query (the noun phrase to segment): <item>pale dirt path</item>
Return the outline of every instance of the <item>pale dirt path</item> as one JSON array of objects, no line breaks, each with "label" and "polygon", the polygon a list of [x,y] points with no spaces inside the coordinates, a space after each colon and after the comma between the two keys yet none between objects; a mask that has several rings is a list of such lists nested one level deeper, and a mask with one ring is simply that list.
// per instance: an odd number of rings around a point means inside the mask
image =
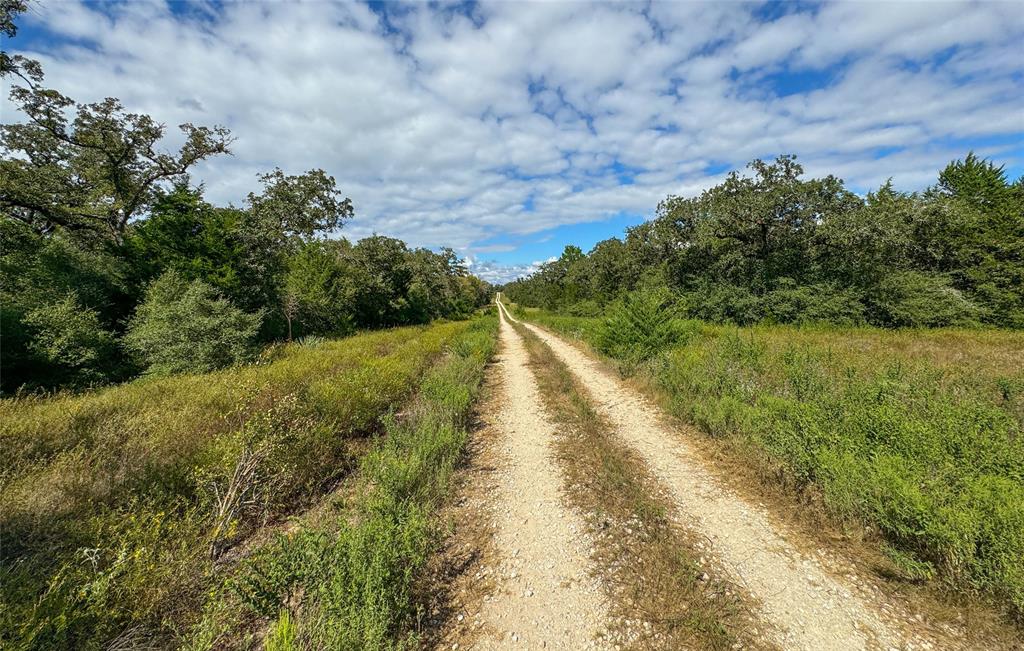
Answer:
[{"label": "pale dirt path", "polygon": [[688,444],[659,421],[659,409],[602,368],[599,362],[547,331],[524,323],[551,348],[586,388],[597,410],[610,422],[623,440],[637,451],[656,477],[667,487],[684,520],[709,539],[712,552],[739,584],[747,588],[762,604],[764,618],[782,632],[777,644],[787,649],[825,650],[931,648],[931,642],[908,640],[881,619],[856,591],[827,572],[817,559],[799,552],[772,523],[764,510],[746,502],[715,479]]},{"label": "pale dirt path", "polygon": [[584,533],[584,522],[575,514],[563,506],[561,473],[555,461],[552,442],[557,430],[545,416],[535,379],[527,365],[528,354],[519,336],[503,318],[501,325],[502,352],[496,365],[500,372],[500,410],[489,418],[498,430],[498,486],[493,503],[494,543],[499,561],[496,593],[485,598],[480,615],[484,623],[484,634],[469,644],[472,649],[556,649],[577,650],[609,647],[601,638],[609,617],[602,588],[589,572],[590,545]]}]

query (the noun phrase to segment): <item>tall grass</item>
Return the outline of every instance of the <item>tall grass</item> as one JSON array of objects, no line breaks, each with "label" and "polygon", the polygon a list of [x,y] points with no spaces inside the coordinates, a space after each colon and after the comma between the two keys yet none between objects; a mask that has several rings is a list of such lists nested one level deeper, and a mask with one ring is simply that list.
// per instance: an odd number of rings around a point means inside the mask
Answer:
[{"label": "tall grass", "polygon": [[[816,491],[836,518],[861,521],[877,527],[886,540],[885,552],[908,581],[941,580],[957,591],[982,592],[996,597],[1020,617],[1024,606],[1024,334],[1001,331],[934,330],[930,331],[777,327],[734,328],[704,325],[691,328],[688,343],[665,347],[644,368],[656,387],[666,396],[672,412],[711,435],[738,441],[754,462],[796,491]],[[609,324],[606,320],[571,317],[521,309],[520,315],[560,332],[599,345]]]},{"label": "tall grass", "polygon": [[405,401],[440,354],[471,327],[468,321],[378,332],[320,344],[285,346],[263,364],[202,375],[138,381],[85,395],[0,401],[0,444],[6,452],[0,474],[0,596],[0,646],[12,648],[102,648],[109,645],[170,644],[193,628],[209,586],[215,584],[232,557],[231,551],[267,523],[309,505],[356,468],[360,439],[383,429],[390,413]]},{"label": "tall grass", "polygon": [[385,435],[361,461],[354,498],[334,508],[331,516],[277,537],[250,558],[210,596],[203,623],[194,630],[190,648],[200,649],[244,640],[247,621],[274,621],[266,646],[289,635],[296,648],[377,649],[407,648],[415,645],[415,626],[421,613],[417,605],[415,583],[440,535],[433,513],[443,497],[466,440],[467,415],[480,387],[484,367],[494,348],[497,321],[492,317],[479,321],[451,341],[447,357],[424,376],[416,398],[403,415],[386,420]]}]

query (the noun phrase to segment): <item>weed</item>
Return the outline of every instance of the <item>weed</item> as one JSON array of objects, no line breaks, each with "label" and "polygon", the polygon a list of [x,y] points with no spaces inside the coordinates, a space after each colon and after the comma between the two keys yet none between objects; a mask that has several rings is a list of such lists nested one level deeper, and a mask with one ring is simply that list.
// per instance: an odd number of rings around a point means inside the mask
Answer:
[{"label": "weed", "polygon": [[[204,609],[211,586],[224,585],[224,573],[234,566],[232,551],[267,524],[310,505],[356,467],[357,438],[380,432],[396,409],[405,402],[451,342],[471,337],[486,343],[488,332],[467,321],[370,333],[318,344],[283,346],[270,363],[199,375],[146,379],[86,394],[12,399],[0,402],[0,442],[6,454],[0,473],[0,535],[4,542],[0,573],[0,646],[17,649],[100,648],[117,640],[146,640],[150,645],[172,646],[211,617]],[[287,570],[294,583],[318,566],[310,552],[271,560],[259,555],[244,565],[266,580],[237,580],[235,593],[249,592],[254,611],[276,618],[282,609],[276,576]],[[460,409],[473,393],[463,392],[453,406]],[[325,544],[318,559],[336,548]],[[232,619],[226,610],[212,618]],[[261,593],[269,605],[256,607]],[[435,469],[424,467],[417,470],[422,476]],[[278,624],[281,634],[292,624]]]}]

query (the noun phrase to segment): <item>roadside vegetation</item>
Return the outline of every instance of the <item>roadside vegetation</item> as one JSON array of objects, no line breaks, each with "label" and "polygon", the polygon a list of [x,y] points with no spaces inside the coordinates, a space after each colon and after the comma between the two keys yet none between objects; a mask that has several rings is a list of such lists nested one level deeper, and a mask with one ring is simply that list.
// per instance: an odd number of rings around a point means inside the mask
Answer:
[{"label": "roadside vegetation", "polygon": [[921,192],[901,193],[888,183],[861,198],[834,176],[808,179],[792,155],[749,164],[750,175],[736,172],[695,198],[669,196],[658,207],[654,219],[598,244],[587,254],[572,246],[532,275],[499,288],[527,318],[587,342],[627,374],[637,373],[651,380],[673,413],[718,439],[727,439],[768,478],[805,496],[819,497],[837,520],[868,524],[882,534],[886,553],[906,581],[941,581],[956,591],[991,595],[1021,617],[1024,609],[1024,287],[1024,179],[1010,180],[998,164],[971,154],[941,169],[934,185]]},{"label": "roadside vegetation", "polygon": [[754,619],[754,610],[740,587],[717,575],[699,549],[700,536],[680,527],[670,519],[671,504],[661,495],[657,482],[636,455],[615,437],[609,425],[597,413],[569,370],[534,333],[519,324],[512,324],[526,345],[546,406],[561,427],[555,450],[566,473],[569,501],[588,516],[588,525],[594,541],[596,565],[612,591],[612,611],[618,623],[617,640],[627,648],[650,649],[700,648],[705,649],[774,648],[765,641],[765,624]]},{"label": "roadside vegetation", "polygon": [[1024,337],[1017,332],[965,330],[886,330],[867,328],[764,326],[741,328],[680,319],[665,302],[665,294],[641,292],[613,306],[607,318],[569,316],[532,309],[517,309],[522,317],[584,342],[614,360],[625,374],[635,374],[650,382],[673,414],[734,448],[759,468],[763,477],[795,491],[809,503],[821,501],[831,515],[841,521],[868,524],[881,534],[883,549],[904,581],[941,582],[957,593],[985,594],[1005,605],[1019,619],[1024,609],[1024,404]]},{"label": "roadside vegetation", "polygon": [[[490,286],[469,274],[452,250],[411,249],[403,241],[379,235],[355,243],[333,238],[355,215],[353,203],[338,189],[335,179],[319,168],[292,175],[276,168],[253,178],[260,188],[247,194],[242,205],[216,206],[204,200],[204,188],[191,185],[189,173],[196,165],[230,153],[233,138],[226,128],[182,124],[178,151],[162,151],[167,128],[147,115],[131,113],[115,98],[83,104],[46,85],[40,62],[0,51],[0,72],[11,103],[27,119],[0,125],[0,354],[3,360],[0,394],[88,389],[145,375],[208,371],[253,361],[265,346],[306,336],[340,336],[364,329],[427,323],[436,318],[465,318],[490,300]],[[6,42],[17,35],[17,19],[29,6],[22,0],[0,2],[0,31]]]},{"label": "roadside vegetation", "polygon": [[781,156],[772,162],[752,161],[750,177],[734,171],[720,184],[692,198],[670,196],[660,203],[653,219],[628,230],[625,238],[600,241],[587,255],[576,246],[567,246],[561,257],[544,265],[531,277],[507,284],[502,290],[512,302],[580,316],[600,316],[608,305],[640,289],[669,291],[681,315],[716,323],[747,325],[758,323],[827,323],[846,326],[873,325],[886,328],[991,326],[1024,329],[1024,178],[1011,180],[997,163],[970,154],[939,171],[936,183],[922,192],[900,193],[889,183],[861,198],[834,176],[806,179],[794,156]]},{"label": "roadside vegetation", "polygon": [[331,501],[324,512],[275,537],[250,556],[210,592],[202,622],[193,630],[186,648],[250,646],[262,635],[262,627],[253,632],[253,623],[272,622],[266,640],[267,649],[327,648],[352,649],[398,649],[415,647],[418,625],[430,595],[418,588],[428,558],[442,538],[443,528],[435,517],[466,442],[468,417],[496,342],[497,319],[489,316],[474,321],[451,339],[445,354],[421,379],[416,397],[399,412],[383,420],[383,435],[361,459],[348,499]]},{"label": "roadside vegetation", "polygon": [[[144,379],[81,395],[25,396],[0,402],[0,440],[6,456],[0,475],[0,537],[4,542],[0,579],[0,645],[9,648],[127,648],[139,644],[175,645],[221,624],[215,604],[229,594],[242,601],[237,616],[252,614],[250,634],[259,635],[261,615],[278,617],[284,601],[269,608],[259,562],[274,568],[295,560],[294,571],[312,571],[314,557],[297,555],[283,540],[318,540],[332,551],[329,567],[335,577],[324,585],[318,613],[322,633],[362,635],[367,646],[380,647],[385,636],[395,635],[412,611],[408,585],[431,539],[430,510],[462,446],[464,418],[494,341],[494,317],[363,334],[340,340],[291,343],[268,352],[261,363],[200,375]],[[311,507],[357,472],[366,494],[351,522],[339,516],[338,528],[256,545],[260,533]],[[287,639],[291,625],[302,631],[307,620],[297,616],[276,624],[273,640]],[[229,581],[240,565],[252,570]],[[386,434],[376,445],[366,437]]]}]

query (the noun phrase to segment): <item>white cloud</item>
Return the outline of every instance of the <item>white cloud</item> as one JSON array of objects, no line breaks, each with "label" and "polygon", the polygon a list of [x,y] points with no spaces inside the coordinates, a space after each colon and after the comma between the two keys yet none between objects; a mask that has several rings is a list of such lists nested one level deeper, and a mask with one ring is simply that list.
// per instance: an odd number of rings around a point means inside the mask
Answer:
[{"label": "white cloud", "polygon": [[[450,7],[386,5],[387,19],[362,4],[317,2],[190,5],[187,18],[159,1],[96,5],[68,1],[38,5],[23,21],[52,35],[28,53],[43,61],[49,84],[84,102],[117,95],[133,111],[147,112],[166,123],[226,124],[237,138],[233,156],[206,162],[196,170],[212,201],[237,203],[256,185],[255,174],[277,165],[293,173],[316,167],[326,169],[353,200],[358,214],[345,231],[354,238],[375,232],[402,237],[414,245],[452,246],[468,254],[479,274],[502,280],[533,268],[529,262],[506,267],[478,260],[480,255],[507,252],[488,242],[499,236],[525,236],[561,225],[601,220],[621,212],[649,215],[666,194],[694,194],[722,177],[707,171],[711,165],[741,166],[752,158],[795,152],[815,174],[833,172],[867,188],[892,176],[899,187],[923,187],[966,140],[980,137],[993,155],[1012,155],[992,141],[1021,144],[1024,16],[1013,3],[847,3],[811,8],[781,5],[783,15],[765,20],[741,3],[588,4],[573,2],[481,4],[468,16]],[[770,75],[809,75],[811,87],[782,92]],[[615,162],[632,169],[624,186]],[[5,121],[15,113],[5,99],[0,105]]]}]

